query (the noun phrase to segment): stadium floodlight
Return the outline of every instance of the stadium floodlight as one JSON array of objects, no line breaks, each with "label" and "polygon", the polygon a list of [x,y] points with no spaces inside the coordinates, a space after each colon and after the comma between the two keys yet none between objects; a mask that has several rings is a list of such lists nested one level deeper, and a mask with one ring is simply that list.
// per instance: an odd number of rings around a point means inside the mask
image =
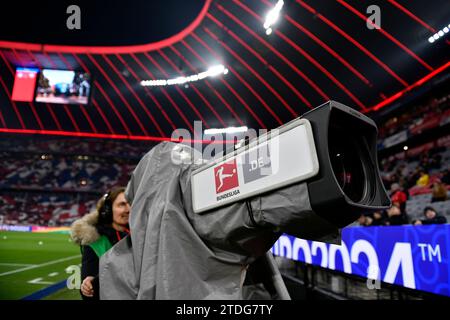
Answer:
[{"label": "stadium floodlight", "polygon": [[222,74],[224,73],[225,67],[222,65],[218,65],[210,67],[207,71],[208,76],[212,77],[217,75]]},{"label": "stadium floodlight", "polygon": [[273,8],[267,13],[265,21],[263,25],[263,26],[266,30],[266,34],[269,35],[273,32],[271,27],[278,21],[280,14],[282,8],[284,4],[284,0],[279,0]]},{"label": "stadium floodlight", "polygon": [[184,84],[189,82],[193,82],[209,77],[214,77],[222,74],[226,75],[229,71],[224,65],[220,64],[219,65],[215,65],[211,67],[206,71],[196,74],[188,76],[180,76],[175,78],[167,79],[143,80],[140,82],[141,86],[158,86],[175,85]]},{"label": "stadium floodlight", "polygon": [[269,29],[268,28],[276,23],[279,17],[280,13],[281,10],[284,4],[284,2],[283,0],[279,0],[276,4],[274,8],[272,9],[267,13],[265,21],[263,26],[264,26],[265,29]]},{"label": "stadium floodlight", "polygon": [[204,130],[204,134],[206,135],[221,134],[228,134],[239,133],[243,133],[248,131],[248,127],[246,126],[240,126],[242,127],[237,127],[217,128],[213,128]]},{"label": "stadium floodlight", "polygon": [[444,27],[440,30],[439,30],[427,39],[429,43],[433,43],[435,42],[446,35],[449,32],[450,24],[449,25]]}]

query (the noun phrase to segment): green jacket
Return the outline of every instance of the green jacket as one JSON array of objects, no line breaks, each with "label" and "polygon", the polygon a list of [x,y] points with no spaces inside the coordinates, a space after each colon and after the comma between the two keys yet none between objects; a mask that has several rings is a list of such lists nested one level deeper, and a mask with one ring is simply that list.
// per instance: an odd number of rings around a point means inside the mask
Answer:
[{"label": "green jacket", "polygon": [[101,235],[99,239],[96,241],[88,245],[91,247],[97,255],[99,259],[106,251],[108,251],[111,247],[112,249],[112,246],[109,240],[105,235]]}]

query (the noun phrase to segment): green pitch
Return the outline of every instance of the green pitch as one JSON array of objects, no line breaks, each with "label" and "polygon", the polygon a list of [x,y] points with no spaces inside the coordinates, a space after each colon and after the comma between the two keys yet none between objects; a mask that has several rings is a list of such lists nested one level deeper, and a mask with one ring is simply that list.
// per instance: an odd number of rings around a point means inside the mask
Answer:
[{"label": "green pitch", "polygon": [[[73,274],[65,271],[70,266],[80,266],[81,258],[79,247],[71,242],[68,234],[46,233],[12,232],[0,231],[0,299],[8,299],[10,300],[21,299],[43,289],[66,279]],[[43,298],[44,299],[67,300],[81,299],[77,289],[71,290],[65,287],[64,288]]]}]

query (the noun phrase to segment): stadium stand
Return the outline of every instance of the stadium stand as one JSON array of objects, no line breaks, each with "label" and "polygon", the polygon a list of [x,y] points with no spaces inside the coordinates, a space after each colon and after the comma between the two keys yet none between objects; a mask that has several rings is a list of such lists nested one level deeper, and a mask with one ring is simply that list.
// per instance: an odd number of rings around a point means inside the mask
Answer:
[{"label": "stadium stand", "polygon": [[408,111],[395,116],[391,116],[386,120],[379,124],[379,139],[384,139],[397,133],[404,130],[408,130],[412,134],[418,134],[434,127],[448,123],[450,119],[450,94],[443,94],[442,96],[429,98],[426,103],[416,106]]},{"label": "stadium stand", "polygon": [[57,226],[65,226],[69,225],[76,219],[85,214],[94,208],[98,197],[93,195],[78,193],[79,194],[67,193],[58,194],[44,193],[14,192],[4,192],[0,197],[0,224],[13,225],[31,225],[48,226],[52,227]]},{"label": "stadium stand", "polygon": [[[151,148],[153,144],[133,141],[105,141],[93,139],[74,143],[73,139],[25,139],[13,136],[0,141],[0,158],[4,165],[0,167],[0,221],[9,224],[32,224],[57,226],[70,224],[75,218],[83,215],[90,210],[101,193],[116,185],[126,185],[132,171],[142,156]],[[445,136],[433,141],[427,142],[404,151],[392,154],[388,153],[379,160],[383,181],[388,191],[393,183],[398,183],[407,194],[406,211],[409,221],[420,218],[425,207],[431,205],[450,221],[450,201],[431,202],[433,183],[442,180],[446,181],[445,173],[450,162],[450,136]],[[413,111],[401,122],[408,128],[424,121],[414,120],[413,115],[423,114],[424,110],[438,110],[432,114],[441,114],[444,118],[440,121],[447,121],[449,117],[449,98],[431,101],[431,106],[423,105],[420,112]],[[422,187],[416,185],[421,169],[429,175],[428,183]],[[450,185],[444,184],[447,191],[450,199]],[[380,131],[385,131],[384,126],[380,124]],[[388,127],[392,120],[385,122]]]},{"label": "stadium stand", "polygon": [[54,189],[73,190],[77,189],[84,190],[107,189],[114,185],[123,184],[127,182],[130,171],[134,166],[126,160],[114,157],[115,161],[111,163],[110,158],[100,157],[93,157],[84,155],[72,156],[65,156],[50,154],[13,154],[3,152],[0,157],[7,165],[2,168],[0,174],[3,186],[21,188],[29,188],[38,187],[48,189]]},{"label": "stadium stand", "polygon": [[101,194],[113,186],[126,185],[132,171],[139,160],[151,147],[148,143],[137,144],[132,142],[108,141],[93,140],[73,143],[73,140],[51,140],[40,139],[36,140],[11,137],[0,141],[0,160],[4,165],[0,167],[0,224],[15,225],[68,226],[76,219],[92,210]]},{"label": "stadium stand", "polygon": [[[377,119],[377,123],[379,130],[378,142],[379,154],[379,165],[384,186],[392,195],[391,186],[397,183],[407,197],[406,204],[403,208],[409,222],[423,218],[423,209],[428,206],[434,207],[437,213],[446,217],[450,222],[450,186],[449,182],[450,156],[450,135],[447,134],[450,121],[450,96],[447,91],[436,88],[434,90],[397,110],[391,112]],[[433,187],[437,188],[435,183],[440,183],[441,193],[448,194],[440,201],[433,201]],[[363,218],[361,224],[366,225]],[[422,175],[425,176],[418,182]]]}]

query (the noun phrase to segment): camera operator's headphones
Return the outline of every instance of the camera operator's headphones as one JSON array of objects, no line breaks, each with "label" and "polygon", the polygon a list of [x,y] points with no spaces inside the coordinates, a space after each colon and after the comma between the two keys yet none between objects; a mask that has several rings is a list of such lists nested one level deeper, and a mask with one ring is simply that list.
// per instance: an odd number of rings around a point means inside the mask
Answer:
[{"label": "camera operator's headphones", "polygon": [[109,223],[112,222],[113,218],[113,214],[111,196],[110,198],[111,193],[110,191],[104,195],[103,198],[103,204],[100,208],[99,210],[100,220],[105,223]]}]

